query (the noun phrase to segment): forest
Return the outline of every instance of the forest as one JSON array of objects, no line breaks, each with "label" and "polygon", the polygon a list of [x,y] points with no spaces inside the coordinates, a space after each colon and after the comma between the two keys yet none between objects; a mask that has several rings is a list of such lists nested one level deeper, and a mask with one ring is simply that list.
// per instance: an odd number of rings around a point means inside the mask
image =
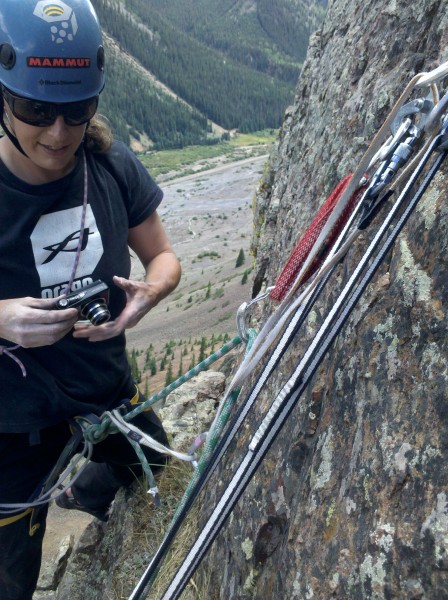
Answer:
[{"label": "forest", "polygon": [[[293,0],[257,1],[257,20],[237,12],[235,6],[242,3],[228,1],[219,4],[214,0],[201,0],[193,4],[178,0],[170,3],[157,0],[93,0],[104,32],[107,55],[107,84],[101,98],[101,112],[108,117],[117,136],[127,143],[133,138],[149,137],[153,149],[179,148],[191,144],[215,143],[221,138],[211,135],[211,122],[227,131],[237,129],[244,133],[279,127],[286,107],[293,101],[294,93],[311,28],[316,27],[323,14],[321,3]],[[154,78],[169,88],[171,95],[154,82]],[[307,10],[307,19],[299,19],[300,9]]]}]

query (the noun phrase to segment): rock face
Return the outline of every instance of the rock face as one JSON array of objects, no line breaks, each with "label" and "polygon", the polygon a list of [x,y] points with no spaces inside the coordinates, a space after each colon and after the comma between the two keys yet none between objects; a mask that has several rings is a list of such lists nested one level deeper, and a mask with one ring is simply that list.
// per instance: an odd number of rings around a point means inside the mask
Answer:
[{"label": "rock face", "polygon": [[225,377],[223,373],[215,372],[202,372],[194,378],[169,394],[165,402],[164,407],[159,410],[159,415],[163,422],[165,429],[170,436],[173,447],[179,450],[188,451],[195,435],[207,431],[213,420],[217,406],[225,388]]},{"label": "rock face", "polygon": [[[216,541],[199,574],[209,580],[208,597],[228,600],[404,598],[448,599],[448,504],[447,491],[448,417],[446,389],[448,371],[447,330],[448,274],[447,265],[447,164],[440,171],[309,387]],[[293,105],[289,109],[257,196],[253,247],[256,254],[255,292],[274,283],[292,249],[335,184],[353,170],[397,98],[415,73],[432,69],[448,59],[448,4],[446,0],[381,0],[365,3],[358,0],[333,0],[321,31],[313,37]],[[250,435],[292,370],[378,225],[374,223],[352,250],[260,398],[253,416],[207,491],[207,505],[219,496],[246,450]]]}]

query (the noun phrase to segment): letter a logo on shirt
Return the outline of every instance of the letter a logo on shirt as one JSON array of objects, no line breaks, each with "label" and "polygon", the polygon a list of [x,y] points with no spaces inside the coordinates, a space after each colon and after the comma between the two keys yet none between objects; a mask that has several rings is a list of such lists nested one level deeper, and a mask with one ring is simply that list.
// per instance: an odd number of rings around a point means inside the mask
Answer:
[{"label": "letter a logo on shirt", "polygon": [[[31,241],[37,270],[39,274],[42,288],[64,283],[69,280],[80,238],[80,227],[82,206],[44,215],[40,218],[31,236]],[[80,250],[81,254],[76,273],[76,278],[91,276],[103,255],[103,246],[102,241],[91,206],[87,205],[85,224]]]}]

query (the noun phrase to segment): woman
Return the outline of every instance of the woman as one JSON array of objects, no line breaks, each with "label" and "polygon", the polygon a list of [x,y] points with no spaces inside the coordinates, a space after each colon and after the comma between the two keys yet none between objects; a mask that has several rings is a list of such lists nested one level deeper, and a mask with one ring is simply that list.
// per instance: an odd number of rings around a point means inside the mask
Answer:
[{"label": "woman", "polygon": [[[104,53],[97,19],[89,0],[57,0],[50,3],[36,0],[2,0],[0,7],[0,77],[3,111],[1,123],[5,134],[0,140],[0,379],[2,388],[0,407],[0,505],[28,502],[36,497],[70,436],[69,420],[77,415],[101,413],[126,402],[134,404],[141,400],[133,382],[125,352],[125,330],[135,326],[149,310],[177,286],[181,270],[156,211],[163,194],[140,163],[124,145],[113,141],[106,126],[95,116],[99,95],[104,85]],[[31,599],[38,578],[46,509],[0,513],[0,599],[5,600]],[[135,477],[127,465],[136,460],[123,437],[115,434],[96,446],[94,460],[69,491],[58,500],[59,506],[84,510],[106,521],[108,507],[120,485],[128,485]],[[101,301],[111,313],[110,321],[97,325],[79,321],[79,308],[56,309],[57,300],[101,280],[108,288]],[[142,413],[135,422],[160,441],[167,441],[158,417],[151,411]],[[130,281],[129,245],[146,269],[145,281]],[[164,465],[163,456],[150,451],[146,454],[153,465]]]}]

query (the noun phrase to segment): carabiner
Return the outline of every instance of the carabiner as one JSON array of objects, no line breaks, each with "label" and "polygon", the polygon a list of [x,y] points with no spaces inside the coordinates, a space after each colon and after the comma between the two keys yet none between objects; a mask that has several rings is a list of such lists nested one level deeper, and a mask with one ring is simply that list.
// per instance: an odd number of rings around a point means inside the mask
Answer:
[{"label": "carabiner", "polygon": [[393,135],[395,135],[403,121],[408,116],[420,114],[420,118],[417,126],[419,130],[423,130],[429,115],[434,107],[433,96],[431,91],[425,98],[419,98],[411,101],[402,106],[398,111],[396,116],[392,123],[390,128]]},{"label": "carabiner", "polygon": [[268,297],[275,286],[271,286],[266,289],[266,291],[259,295],[248,303],[244,301],[240,306],[237,311],[236,320],[238,332],[242,340],[246,343],[249,338],[249,334],[247,333],[246,320],[246,315],[249,308],[260,301]]},{"label": "carabiner", "polygon": [[448,109],[448,91],[439,101],[434,107],[431,111],[427,117],[425,124],[425,130],[428,131],[432,130],[437,124],[442,117],[444,112]]}]

